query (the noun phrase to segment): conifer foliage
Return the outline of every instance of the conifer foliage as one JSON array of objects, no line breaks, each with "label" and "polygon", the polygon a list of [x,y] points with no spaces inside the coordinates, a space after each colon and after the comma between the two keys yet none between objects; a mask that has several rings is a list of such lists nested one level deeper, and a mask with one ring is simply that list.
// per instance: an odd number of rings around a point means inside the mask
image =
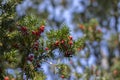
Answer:
[{"label": "conifer foliage", "polygon": [[[21,70],[21,77],[17,77],[17,80],[20,79],[20,80],[22,79],[24,75],[26,75],[26,79],[43,80],[45,79],[45,75],[43,75],[43,72],[39,71],[38,73],[38,69],[41,68],[41,65],[43,61],[48,59],[50,58],[54,58],[54,53],[52,52],[56,49],[59,49],[61,55],[62,53],[63,57],[72,57],[76,52],[76,48],[83,48],[84,42],[79,40],[79,41],[74,41],[72,36],[70,35],[70,31],[68,27],[64,25],[63,26],[61,29],[57,30],[49,30],[51,31],[44,30],[47,28],[46,23],[45,21],[39,19],[33,15],[23,16],[22,18],[18,19],[16,19],[16,14],[14,10],[13,12],[11,11],[15,9],[15,4],[13,5],[12,6],[13,2],[8,1],[8,3],[4,4],[2,4],[2,8],[3,12],[1,15],[2,21],[1,20],[2,25],[0,27],[0,35],[1,33],[0,40],[0,64],[0,79],[8,80],[13,78],[11,77],[10,77],[6,71],[8,67],[9,68],[13,69],[20,68]],[[12,7],[14,7],[10,9],[8,6]],[[67,75],[63,75],[66,77],[67,77]],[[75,44],[78,43],[79,42],[79,44]],[[16,75],[18,76],[17,73]]]},{"label": "conifer foliage", "polygon": [[[101,52],[100,49],[100,44],[103,38],[103,33],[96,19],[91,19],[88,21],[79,24],[79,29],[83,34],[84,35],[76,40],[74,38],[70,33],[71,32],[68,26],[64,24],[65,25],[57,26],[61,28],[57,29],[53,29],[52,25],[49,28],[51,29],[47,30],[48,26],[49,26],[47,20],[44,20],[35,15],[36,14],[29,13],[23,16],[19,17],[17,15],[15,10],[17,5],[23,1],[21,0],[7,0],[4,4],[4,1],[0,1],[0,80],[23,80],[24,78],[27,80],[31,79],[32,80],[44,80],[48,77],[44,74],[44,72],[41,66],[42,66],[43,62],[46,62],[51,59],[56,61],[56,55],[55,51],[58,50],[58,53],[57,53],[60,57],[65,58],[69,60],[77,55],[78,58],[79,56],[81,51],[85,49],[89,49],[85,52],[85,56],[81,57],[87,60],[87,63],[89,59],[92,54],[91,52],[91,48],[95,49],[94,50],[94,55],[97,59],[96,58],[96,62],[100,62],[102,58]],[[110,80],[110,79],[114,80],[119,80],[120,78],[119,58],[114,59],[112,62],[114,49],[119,48],[119,32],[117,35],[113,35],[108,42],[109,42],[108,46],[110,49],[110,53],[112,53],[108,60],[109,60],[110,64],[109,63],[110,68],[109,72],[106,70],[98,69],[101,68],[100,63],[96,63],[96,67],[92,66],[90,69],[88,65],[87,66],[83,66],[79,61],[75,62],[77,63],[70,62],[71,66],[67,64],[62,63],[58,64],[55,64],[55,66],[58,70],[57,74],[58,74],[59,79],[65,79],[69,80],[72,75],[73,78],[73,72],[76,80],[80,79],[80,78],[89,80],[92,75],[101,80]],[[76,68],[76,64],[79,66],[84,68],[83,74],[78,73],[73,71],[73,68]],[[13,69],[16,73],[12,75],[8,73],[8,69]],[[93,46],[94,42],[99,43]],[[93,2],[96,0],[91,0],[89,1]],[[72,70],[71,68],[72,65]]]}]

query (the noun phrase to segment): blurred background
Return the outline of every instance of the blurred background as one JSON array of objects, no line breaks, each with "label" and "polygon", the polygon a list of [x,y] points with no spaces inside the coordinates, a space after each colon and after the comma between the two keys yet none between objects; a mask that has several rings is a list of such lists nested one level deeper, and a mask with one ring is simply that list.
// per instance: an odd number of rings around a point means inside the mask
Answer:
[{"label": "blurred background", "polygon": [[[120,59],[119,61],[120,55],[120,0],[26,0],[20,1],[20,2],[16,7],[17,17],[21,17],[30,14],[34,14],[40,18],[46,20],[47,24],[47,30],[52,29],[57,29],[61,28],[61,25],[65,24],[69,27],[71,31],[71,35],[72,35],[74,40],[76,40],[81,37],[85,36],[84,31],[80,30],[79,29],[80,24],[83,24],[88,23],[93,20],[94,20],[98,23],[97,28],[101,30],[102,34],[103,34],[101,39],[99,42],[97,41],[90,42],[88,38],[85,44],[89,47],[86,47],[77,54],[77,56],[73,56],[72,58],[68,60],[69,59],[59,57],[57,60],[54,60],[50,59],[49,62],[45,62],[42,66],[46,75],[47,75],[47,80],[58,80],[58,74],[57,76],[58,71],[57,67],[54,65],[62,63],[67,64],[68,64],[71,69],[71,74],[70,78],[65,80],[80,80],[78,76],[79,75],[81,79],[82,80],[86,80],[84,79],[88,74],[89,73],[87,69],[88,68],[96,70],[95,75],[91,75],[90,80],[95,80],[96,75],[99,75],[103,77],[107,77],[107,79],[99,79],[98,77],[98,80],[109,80],[108,78],[111,74],[108,73],[113,69],[116,64],[120,63]],[[0,3],[5,4],[8,0],[4,0]],[[13,73],[12,70],[8,70],[8,72]],[[116,80],[114,78],[110,80]],[[105,73],[104,74],[104,75],[101,74]],[[119,66],[118,64],[117,67]]]}]

